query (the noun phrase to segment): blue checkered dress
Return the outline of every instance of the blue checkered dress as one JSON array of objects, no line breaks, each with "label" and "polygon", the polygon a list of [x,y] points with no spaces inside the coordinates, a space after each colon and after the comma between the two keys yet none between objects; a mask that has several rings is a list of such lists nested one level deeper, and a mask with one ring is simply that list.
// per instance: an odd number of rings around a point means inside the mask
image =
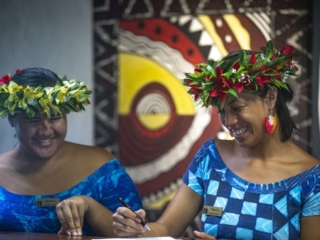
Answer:
[{"label": "blue checkered dress", "polygon": [[256,184],[248,182],[238,177],[228,169],[222,160],[219,154],[216,146],[214,140],[208,140],[202,147],[195,156],[183,178],[184,183],[204,198],[204,205],[218,207],[222,208],[222,216],[213,216],[202,213],[201,218],[201,230],[219,239],[240,239],[245,240],[254,239],[258,240],[271,239],[290,239],[295,240],[299,239],[300,225],[300,218],[303,216],[309,216],[320,215],[320,164],[306,171],[288,179],[270,184]]}]

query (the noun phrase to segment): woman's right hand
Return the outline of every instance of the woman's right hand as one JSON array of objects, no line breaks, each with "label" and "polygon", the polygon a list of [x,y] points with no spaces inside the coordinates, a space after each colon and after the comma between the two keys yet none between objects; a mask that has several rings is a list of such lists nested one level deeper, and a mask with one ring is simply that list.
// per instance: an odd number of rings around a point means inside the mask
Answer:
[{"label": "woman's right hand", "polygon": [[[135,214],[129,209],[125,207],[119,207],[116,212],[112,215],[114,232],[117,236],[122,237],[138,237],[147,230],[141,225],[141,222],[139,218],[140,217],[144,220],[146,215],[145,211],[141,209],[137,211],[136,210],[136,214]],[[139,217],[135,216],[137,214]]]}]

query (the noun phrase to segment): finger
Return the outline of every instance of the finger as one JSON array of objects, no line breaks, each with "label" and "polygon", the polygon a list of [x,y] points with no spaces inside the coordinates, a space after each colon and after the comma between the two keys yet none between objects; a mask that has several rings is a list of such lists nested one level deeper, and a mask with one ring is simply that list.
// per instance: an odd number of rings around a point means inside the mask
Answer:
[{"label": "finger", "polygon": [[[117,210],[117,211],[114,215],[114,221],[121,223],[123,226],[127,228],[128,232],[141,232],[141,219],[134,213],[128,209],[126,208],[121,208]],[[130,229],[131,228],[133,229]],[[134,229],[136,230],[133,230]]]},{"label": "finger", "polygon": [[72,202],[70,202],[68,206],[71,212],[71,218],[72,220],[70,221],[69,230],[70,230],[72,235],[75,236],[83,235],[82,234],[82,222],[83,214],[80,213],[82,208],[76,204],[75,204]]},{"label": "finger", "polygon": [[58,207],[57,212],[59,219],[59,220],[64,229],[66,229],[66,233],[69,235],[76,236],[83,233],[80,232],[78,233],[79,228],[81,231],[81,224],[80,226],[79,216],[77,208],[77,206],[71,202],[65,201],[61,201],[63,202],[59,203],[59,209]]},{"label": "finger", "polygon": [[67,230],[63,228],[65,227],[61,227],[58,233],[56,234],[60,235],[61,234],[62,235],[67,234],[66,231]]},{"label": "finger", "polygon": [[[114,229],[118,229],[122,231],[125,231],[129,233],[134,233],[134,234],[138,233],[140,234],[146,231],[146,229],[139,223],[137,223],[131,220],[126,220],[122,221],[114,220],[112,224]],[[131,223],[132,221],[133,225],[133,226],[128,224],[128,222]]]},{"label": "finger", "polygon": [[67,235],[71,235],[71,231],[70,233],[67,222],[65,218],[64,213],[62,209],[62,202],[58,204],[56,208],[56,212],[60,223],[61,225],[61,227],[60,232],[62,229],[62,231],[64,230]]},{"label": "finger", "polygon": [[141,209],[135,212],[139,217],[145,221],[146,213],[143,209]]},{"label": "finger", "polygon": [[129,230],[129,232],[126,230],[122,230],[118,228],[114,228],[114,232],[116,236],[121,237],[129,237],[136,238],[142,235],[141,234],[141,233],[130,232]]},{"label": "finger", "polygon": [[194,233],[195,237],[198,238],[205,239],[216,240],[216,238],[210,235],[203,232],[200,232],[195,230]]},{"label": "finger", "polygon": [[119,214],[116,213],[112,215],[113,222],[112,224],[115,231],[113,232],[119,236],[127,236],[140,234],[146,231],[142,226],[142,225],[134,220],[130,219]]}]

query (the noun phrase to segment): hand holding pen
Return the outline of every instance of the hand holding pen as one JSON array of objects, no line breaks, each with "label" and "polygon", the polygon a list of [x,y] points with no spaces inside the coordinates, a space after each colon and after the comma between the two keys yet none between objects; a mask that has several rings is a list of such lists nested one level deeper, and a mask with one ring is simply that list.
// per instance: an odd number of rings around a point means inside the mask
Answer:
[{"label": "hand holding pen", "polygon": [[123,206],[129,209],[134,213],[135,213],[136,216],[137,217],[141,220],[141,225],[146,229],[150,231],[151,229],[149,227],[140,216],[136,214],[131,208],[122,198],[118,198],[118,199]]}]

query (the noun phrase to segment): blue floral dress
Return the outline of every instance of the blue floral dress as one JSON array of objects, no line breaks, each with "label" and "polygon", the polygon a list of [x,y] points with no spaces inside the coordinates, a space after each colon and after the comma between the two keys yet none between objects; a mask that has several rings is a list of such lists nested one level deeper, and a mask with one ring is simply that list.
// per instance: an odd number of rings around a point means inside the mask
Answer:
[{"label": "blue floral dress", "polygon": [[[56,194],[48,195],[23,195],[11,193],[0,186],[0,231],[13,231],[30,232],[53,233],[58,233],[61,227],[56,212],[55,206],[37,206],[38,199],[50,199],[57,198],[62,201],[73,196],[84,195],[91,197],[113,212],[122,205],[117,198],[120,197],[123,199],[135,210],[142,208],[141,198],[132,180],[121,165],[118,160],[113,159],[102,166],[75,186],[65,191]],[[88,223],[84,222],[83,235],[95,235]]]},{"label": "blue floral dress", "polygon": [[295,240],[299,239],[301,217],[320,215],[320,165],[313,167],[306,171],[282,181],[277,182],[270,184],[257,184],[246,181],[242,179],[229,170],[221,158],[216,147],[214,140],[208,140],[202,147],[195,156],[183,178],[184,183],[197,193],[204,198],[204,208],[201,217],[201,230],[219,239],[240,239],[244,240],[255,239],[288,239]]}]

